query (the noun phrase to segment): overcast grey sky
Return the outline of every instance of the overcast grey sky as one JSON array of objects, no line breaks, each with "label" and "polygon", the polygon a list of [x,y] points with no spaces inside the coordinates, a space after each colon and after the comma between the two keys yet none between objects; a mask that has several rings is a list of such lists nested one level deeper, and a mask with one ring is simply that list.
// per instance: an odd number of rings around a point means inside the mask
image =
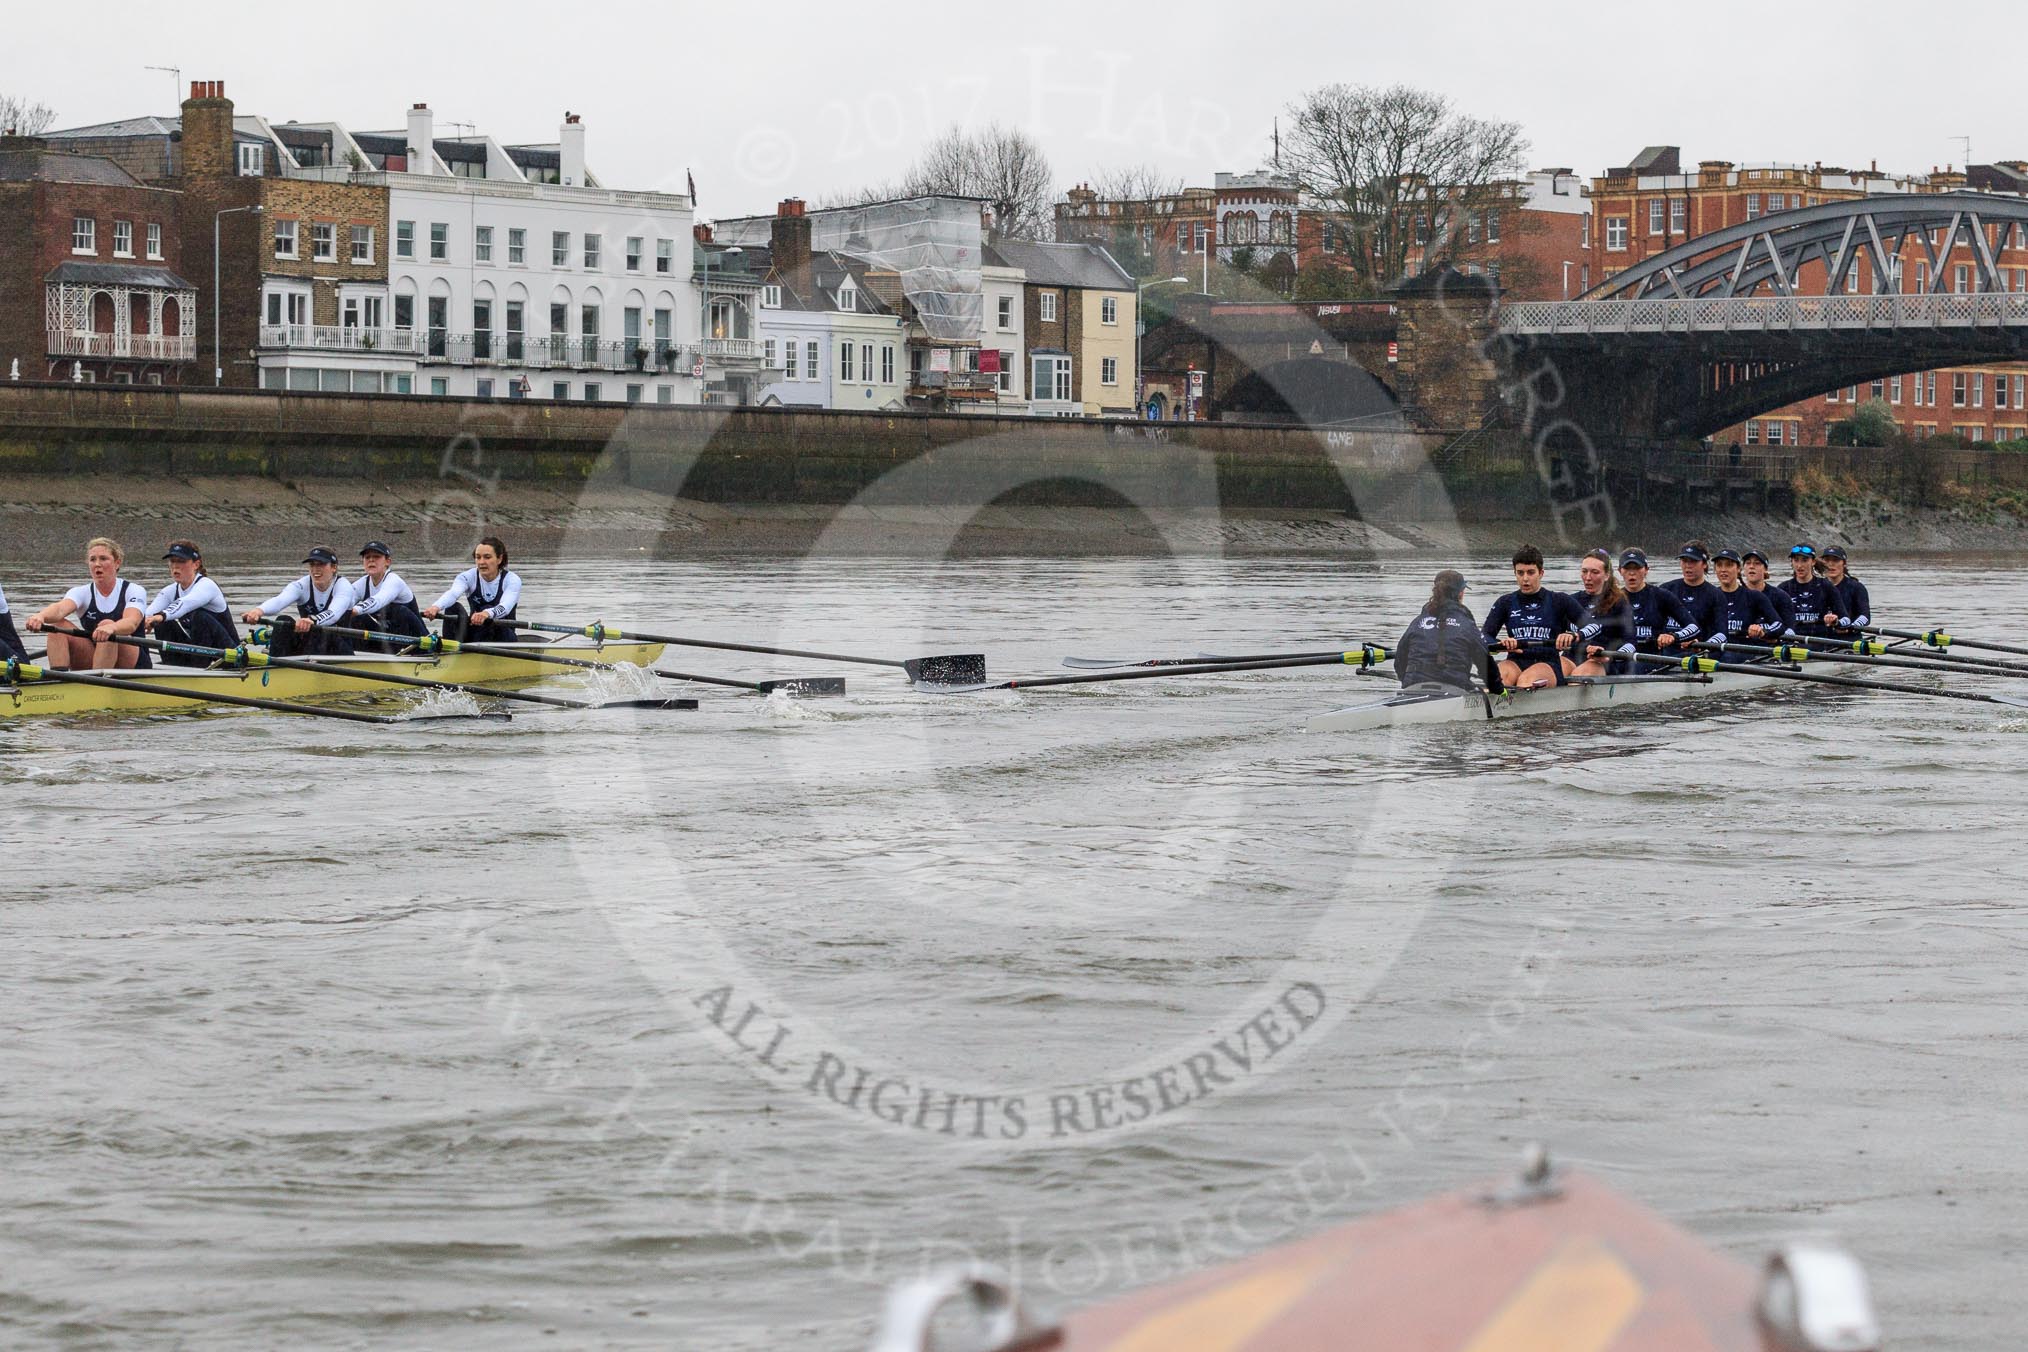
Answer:
[{"label": "overcast grey sky", "polygon": [[74,8],[11,6],[0,24],[0,90],[52,104],[64,126],[174,109],[171,76],[144,67],[181,66],[183,80],[222,79],[239,107],[279,121],[336,119],[356,128],[398,127],[410,102],[429,101],[444,135],[454,121],[473,123],[504,141],[550,141],[566,108],[584,116],[592,168],[611,187],[680,187],[692,169],[706,217],[765,211],[786,194],[815,198],[892,177],[934,133],[954,122],[1004,121],[1030,130],[1046,148],[1060,187],[1112,165],[1149,162],[1192,182],[1266,162],[1272,120],[1300,90],[1329,82],[1410,83],[1449,94],[1462,109],[1523,124],[1533,166],[1568,165],[1589,176],[1651,144],[1681,144],[1686,157],[1838,163],[1917,172],[1965,159],[1959,137],[1970,135],[1974,160],[2028,157],[2011,60],[2028,34],[2028,6],[1997,0],[1953,3],[1945,46],[1919,53],[1936,13],[1868,0],[1832,7],[1720,1],[1662,7],[1445,0],[1444,4],[1235,3],[1100,4],[1081,0],[864,6],[791,0],[746,4],[495,3],[314,9],[186,1],[173,9],[113,3],[84,24]]}]

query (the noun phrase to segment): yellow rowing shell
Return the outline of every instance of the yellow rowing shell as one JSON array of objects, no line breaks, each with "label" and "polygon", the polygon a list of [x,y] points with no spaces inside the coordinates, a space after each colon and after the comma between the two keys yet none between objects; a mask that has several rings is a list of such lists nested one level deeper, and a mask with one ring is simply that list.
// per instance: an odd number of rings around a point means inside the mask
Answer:
[{"label": "yellow rowing shell", "polygon": [[[317,670],[286,667],[223,671],[158,666],[148,671],[92,674],[119,677],[131,686],[119,689],[42,680],[0,685],[0,718],[187,710],[204,707],[196,701],[162,692],[161,687],[264,699],[305,700],[364,693],[414,692],[417,688],[369,679],[362,671],[457,683],[506,684],[571,674],[579,669],[481,653],[457,652],[431,657],[360,654],[349,657],[305,658],[320,664]],[[524,651],[615,664],[652,665],[664,651],[660,643],[621,641],[598,645],[576,638],[552,644],[521,644]]]}]

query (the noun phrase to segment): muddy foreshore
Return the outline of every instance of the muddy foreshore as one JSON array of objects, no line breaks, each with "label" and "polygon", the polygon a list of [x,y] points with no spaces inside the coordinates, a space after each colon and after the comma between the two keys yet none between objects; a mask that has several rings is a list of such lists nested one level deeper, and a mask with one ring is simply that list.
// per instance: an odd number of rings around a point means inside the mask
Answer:
[{"label": "muddy foreshore", "polygon": [[980,509],[709,503],[632,489],[563,488],[510,482],[470,489],[437,481],[380,484],[346,479],[285,482],[259,477],[179,478],[0,476],[0,561],[69,558],[90,535],[110,535],[138,551],[177,536],[197,538],[215,560],[270,561],[314,542],[347,551],[369,537],[387,538],[410,556],[460,555],[478,534],[499,533],[524,557],[917,556],[925,557],[1226,555],[1247,557],[1402,558],[1497,554],[1527,540],[1549,549],[1637,543],[1664,549],[1691,537],[1772,549],[1802,539],[1879,554],[2028,552],[2028,522],[1987,502],[1916,508],[1873,496],[1801,497],[1792,517],[1692,511],[1657,519],[1619,518],[1608,528],[1567,516],[1561,526],[1541,507],[1494,518],[1363,520],[1329,510],[1256,508],[1164,516],[1127,508],[997,505]]}]

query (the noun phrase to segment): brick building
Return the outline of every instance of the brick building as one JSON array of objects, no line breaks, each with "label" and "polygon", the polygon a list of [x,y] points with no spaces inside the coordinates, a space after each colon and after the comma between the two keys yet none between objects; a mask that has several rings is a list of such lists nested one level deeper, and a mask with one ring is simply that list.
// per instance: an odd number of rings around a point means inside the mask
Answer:
[{"label": "brick building", "polygon": [[986,247],[987,265],[1021,272],[1024,297],[1022,325],[1026,348],[1021,358],[1029,383],[1031,412],[1045,416],[1133,417],[1137,399],[1137,295],[1133,279],[1102,247],[1087,243],[1036,243],[1010,240]]},{"label": "brick building", "polygon": [[[1868,196],[1977,190],[2015,194],[2028,190],[2028,165],[2012,162],[1906,175],[1814,165],[1701,161],[1694,172],[1684,173],[1676,146],[1657,146],[1592,181],[1589,267],[1596,282],[1704,234],[1785,211]],[[1976,442],[2028,435],[2028,364],[1994,363],[1983,366],[1913,373],[1847,388],[1768,412],[1715,435],[1714,441],[1747,445],[1823,445],[1832,428],[1871,399],[1880,399],[1906,433],[1919,437],[1956,433]],[[1988,243],[2008,289],[2028,291],[2028,236],[2019,231],[1989,231]],[[1884,290],[1911,293],[1922,289],[1930,258],[1920,238],[1905,242]],[[1945,289],[1964,292],[1973,288],[1978,267],[1969,246],[1960,244],[1942,259]],[[1861,258],[1839,285],[1847,292],[1874,292],[1876,283],[1870,258]],[[1795,288],[1799,294],[1827,294],[1824,262],[1805,262]]]},{"label": "brick building", "polygon": [[0,375],[122,383],[176,384],[195,351],[198,318],[195,286],[182,274],[181,194],[142,183],[120,165],[102,157],[56,152],[44,138],[0,137]]},{"label": "brick building", "polygon": [[1212,252],[1218,217],[1217,191],[1209,188],[1189,188],[1177,193],[1142,199],[1103,199],[1086,183],[1072,188],[1055,208],[1056,237],[1059,242],[1090,243],[1106,248],[1121,265],[1139,277],[1200,276]]}]

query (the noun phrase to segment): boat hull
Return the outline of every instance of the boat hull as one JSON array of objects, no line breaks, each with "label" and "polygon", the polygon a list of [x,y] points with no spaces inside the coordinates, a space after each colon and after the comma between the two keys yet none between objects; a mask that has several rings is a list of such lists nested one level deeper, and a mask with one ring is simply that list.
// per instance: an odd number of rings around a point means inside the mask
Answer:
[{"label": "boat hull", "polygon": [[1348,732],[1451,722],[1480,722],[1591,711],[1657,703],[1708,694],[1760,689],[1779,683],[1779,679],[1740,671],[1721,671],[1704,678],[1643,676],[1597,678],[1585,683],[1491,695],[1482,692],[1430,694],[1412,690],[1400,691],[1355,705],[1311,717],[1305,726],[1309,732]]},{"label": "boat hull", "polygon": [[[443,682],[505,685],[539,680],[570,672],[573,668],[481,653],[457,652],[432,657],[359,654],[348,657],[304,658],[318,664],[318,670],[284,667],[224,671],[157,666],[149,671],[93,674],[118,675],[126,685],[119,689],[47,680],[0,686],[0,718],[159,712],[203,707],[196,701],[162,692],[161,686],[234,696],[286,700],[313,700],[336,696],[412,691],[416,688],[370,679],[360,672],[374,672]],[[624,641],[595,645],[586,639],[520,646],[530,652],[603,662],[648,666],[660,658],[663,644]]]}]

